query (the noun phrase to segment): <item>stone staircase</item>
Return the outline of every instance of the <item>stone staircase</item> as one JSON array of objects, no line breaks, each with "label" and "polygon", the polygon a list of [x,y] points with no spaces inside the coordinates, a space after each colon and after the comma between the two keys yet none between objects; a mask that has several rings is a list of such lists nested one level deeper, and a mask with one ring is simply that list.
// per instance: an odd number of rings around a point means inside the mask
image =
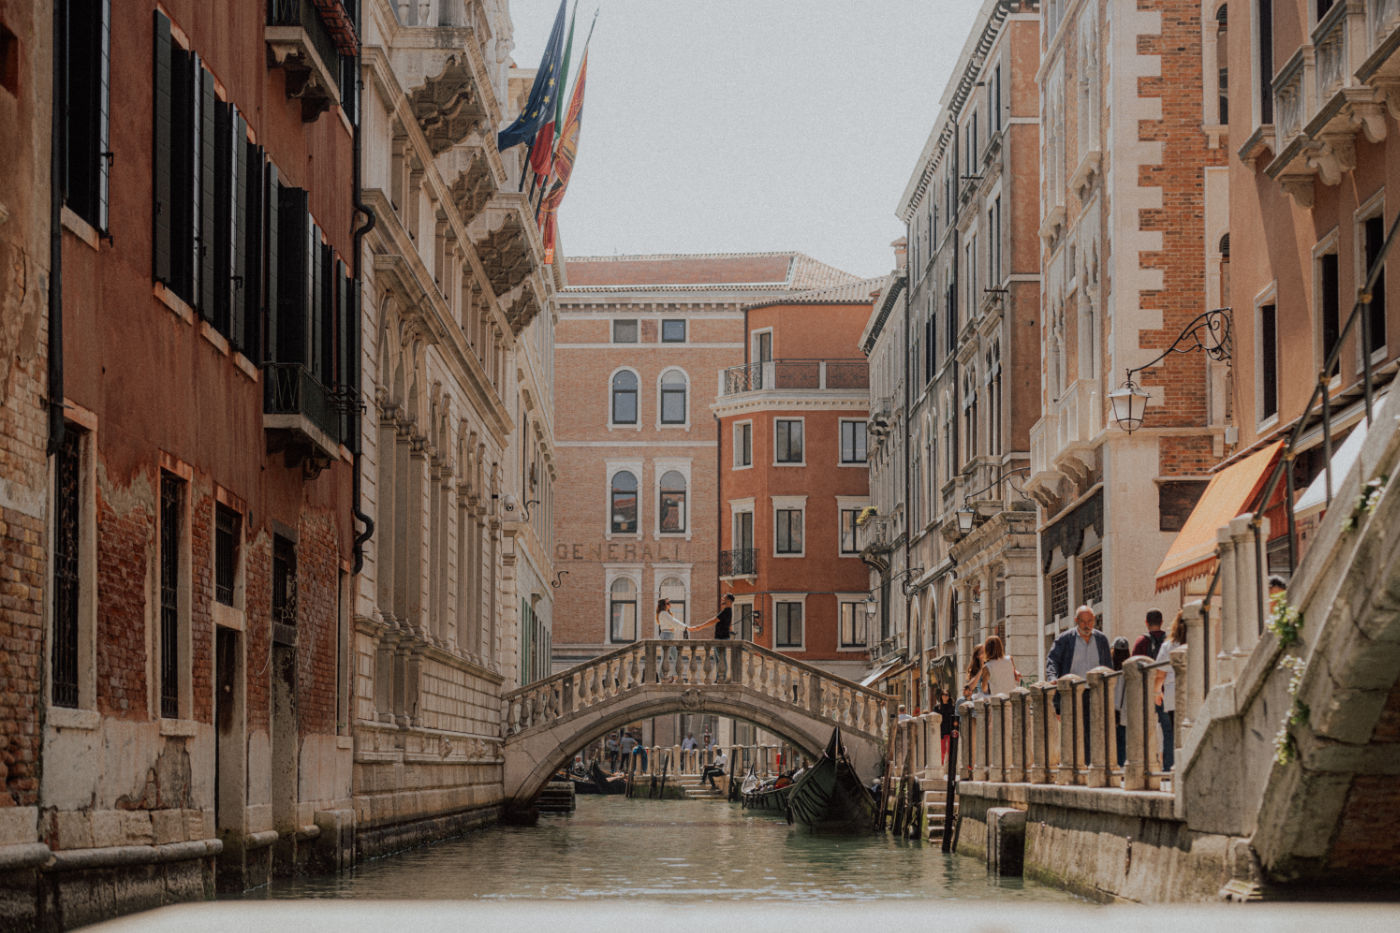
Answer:
[{"label": "stone staircase", "polygon": [[576,805],[574,784],[570,781],[550,781],[539,794],[534,803],[540,812],[561,813],[570,813],[574,811]]},{"label": "stone staircase", "polygon": [[952,818],[956,818],[956,799],[954,814],[947,813],[947,786],[946,777],[926,772],[920,783],[922,790],[922,811],[927,841],[941,844],[945,834],[951,830]]},{"label": "stone staircase", "polygon": [[687,799],[726,800],[727,776],[714,778],[717,790],[711,790],[708,784],[696,775],[678,775],[669,780],[684,789]]}]

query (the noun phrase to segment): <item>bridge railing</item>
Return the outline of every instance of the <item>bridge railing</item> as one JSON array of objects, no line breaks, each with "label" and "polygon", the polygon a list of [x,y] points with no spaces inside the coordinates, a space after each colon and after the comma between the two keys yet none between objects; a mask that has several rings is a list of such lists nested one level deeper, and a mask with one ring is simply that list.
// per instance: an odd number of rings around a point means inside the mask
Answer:
[{"label": "bridge railing", "polygon": [[[713,763],[721,747],[685,749],[677,745],[644,745],[644,755],[633,755],[629,761],[620,756],[615,764],[605,759],[601,764],[606,769],[625,773],[630,771],[640,776],[694,777],[701,774],[705,768]],[[741,779],[752,768],[759,777],[772,777],[781,771],[800,766],[808,756],[798,749],[786,743],[771,745],[729,745],[722,748],[727,757],[726,774],[731,770]]]},{"label": "bridge railing", "polygon": [[883,736],[887,722],[887,696],[747,641],[734,640],[657,640],[635,642],[504,695],[501,704],[506,737],[560,721],[645,687],[660,686],[680,690],[739,686],[840,726],[874,736]]}]

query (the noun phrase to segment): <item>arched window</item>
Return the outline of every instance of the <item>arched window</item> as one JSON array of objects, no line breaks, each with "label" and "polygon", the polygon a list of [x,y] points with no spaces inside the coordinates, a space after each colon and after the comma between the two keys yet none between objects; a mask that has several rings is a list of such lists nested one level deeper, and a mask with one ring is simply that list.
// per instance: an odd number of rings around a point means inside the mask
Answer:
[{"label": "arched window", "polygon": [[686,529],[686,480],[680,472],[672,470],[664,473],[661,478],[659,486],[659,532],[664,533],[683,533]]},{"label": "arched window", "polygon": [[661,379],[660,398],[661,423],[665,425],[682,425],[687,423],[687,382],[685,374],[675,369],[664,374]]},{"label": "arched window", "polygon": [[638,380],[636,374],[627,370],[616,372],[612,381],[611,404],[611,420],[613,424],[636,424],[638,420]]},{"label": "arched window", "polygon": [[617,578],[611,585],[609,595],[610,640],[615,643],[636,641],[637,636],[637,586],[631,578]]},{"label": "arched window", "polygon": [[637,496],[638,486],[636,477],[630,471],[620,471],[612,477],[610,496],[611,532],[630,535],[638,530]]}]

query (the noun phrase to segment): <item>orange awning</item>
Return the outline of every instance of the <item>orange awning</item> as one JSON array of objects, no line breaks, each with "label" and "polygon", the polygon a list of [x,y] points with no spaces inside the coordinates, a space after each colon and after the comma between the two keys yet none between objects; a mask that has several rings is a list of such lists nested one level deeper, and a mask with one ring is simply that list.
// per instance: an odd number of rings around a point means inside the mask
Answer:
[{"label": "orange awning", "polygon": [[1181,583],[1212,573],[1216,564],[1217,531],[1245,510],[1260,490],[1275,462],[1284,442],[1280,440],[1216,474],[1211,480],[1156,572],[1156,591],[1160,592]]}]

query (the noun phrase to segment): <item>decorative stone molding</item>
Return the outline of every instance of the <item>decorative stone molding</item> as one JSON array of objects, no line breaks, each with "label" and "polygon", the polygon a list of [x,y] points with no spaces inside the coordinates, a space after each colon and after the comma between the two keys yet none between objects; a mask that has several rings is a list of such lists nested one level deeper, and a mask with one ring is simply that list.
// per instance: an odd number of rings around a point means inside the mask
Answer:
[{"label": "decorative stone molding", "polygon": [[437,155],[464,139],[485,122],[487,112],[474,76],[463,55],[452,55],[447,58],[438,74],[428,78],[426,83],[410,92],[409,97],[414,115],[428,142],[433,155]]},{"label": "decorative stone molding", "polygon": [[340,105],[339,89],[336,75],[316,51],[306,30],[299,26],[267,26],[265,30],[269,67],[283,69],[287,97],[301,101],[303,122],[313,122],[333,104]]},{"label": "decorative stone molding", "polygon": [[1293,173],[1280,176],[1278,180],[1284,191],[1301,207],[1309,210],[1314,204],[1314,176],[1307,173]]},{"label": "decorative stone molding", "polygon": [[1306,146],[1305,162],[1316,170],[1323,183],[1332,186],[1339,185],[1343,173],[1351,171],[1356,167],[1356,159],[1353,138],[1350,134],[1329,134],[1323,138],[1314,141]]}]

